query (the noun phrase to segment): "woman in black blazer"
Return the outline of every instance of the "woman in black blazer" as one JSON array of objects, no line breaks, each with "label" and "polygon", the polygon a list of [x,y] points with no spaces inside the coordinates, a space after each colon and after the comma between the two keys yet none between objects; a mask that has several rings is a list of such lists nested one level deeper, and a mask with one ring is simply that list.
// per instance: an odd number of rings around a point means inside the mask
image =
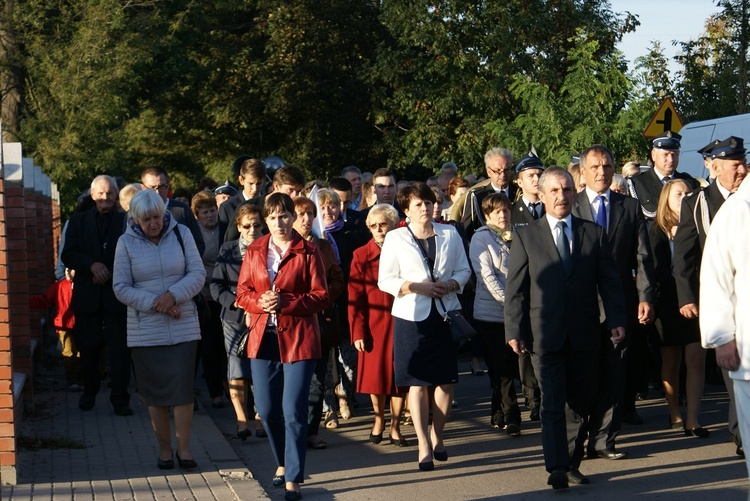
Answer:
[{"label": "woman in black blazer", "polygon": [[[685,435],[704,438],[709,436],[709,431],[698,424],[698,417],[704,386],[705,360],[705,351],[700,344],[700,331],[697,319],[687,319],[680,314],[675,279],[673,273],[674,249],[674,237],[679,219],[682,198],[691,190],[688,184],[681,179],[674,179],[664,185],[658,204],[656,222],[650,233],[650,241],[653,253],[657,286],[656,317],[655,324],[662,341],[661,351],[662,359],[661,375],[669,411],[669,426],[673,429],[684,430]],[[679,405],[679,374],[684,350],[685,360],[687,405],[686,418],[683,422]]]}]

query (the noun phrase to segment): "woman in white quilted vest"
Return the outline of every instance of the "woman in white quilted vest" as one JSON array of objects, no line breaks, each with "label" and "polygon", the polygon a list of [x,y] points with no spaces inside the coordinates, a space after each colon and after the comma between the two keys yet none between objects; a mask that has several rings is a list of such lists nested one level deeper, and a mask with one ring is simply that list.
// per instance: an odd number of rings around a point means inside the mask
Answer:
[{"label": "woman in white quilted vest", "polygon": [[119,239],[116,251],[113,275],[113,286],[116,297],[128,307],[127,342],[130,347],[140,396],[146,402],[159,446],[158,469],[174,469],[170,415],[169,410],[173,407],[178,463],[183,470],[198,467],[188,446],[193,412],[193,392],[194,364],[200,332],[197,311],[193,298],[203,287],[205,279],[205,269],[189,228],[177,223],[168,211],[159,195],[153,190],[145,190],[136,194],[131,201],[126,232]]}]

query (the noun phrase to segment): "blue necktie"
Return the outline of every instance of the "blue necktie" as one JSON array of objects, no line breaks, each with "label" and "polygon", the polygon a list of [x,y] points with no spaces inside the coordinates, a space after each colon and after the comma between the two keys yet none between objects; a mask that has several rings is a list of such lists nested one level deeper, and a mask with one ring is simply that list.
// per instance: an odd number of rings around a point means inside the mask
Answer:
[{"label": "blue necktie", "polygon": [[596,197],[600,201],[598,213],[597,211],[596,223],[603,228],[606,233],[607,225],[607,217],[605,201],[606,201],[606,197],[602,195]]},{"label": "blue necktie", "polygon": [[556,246],[562,262],[566,274],[570,273],[572,262],[569,243],[565,230],[567,227],[566,221],[558,221],[556,227],[559,231],[556,241]]}]

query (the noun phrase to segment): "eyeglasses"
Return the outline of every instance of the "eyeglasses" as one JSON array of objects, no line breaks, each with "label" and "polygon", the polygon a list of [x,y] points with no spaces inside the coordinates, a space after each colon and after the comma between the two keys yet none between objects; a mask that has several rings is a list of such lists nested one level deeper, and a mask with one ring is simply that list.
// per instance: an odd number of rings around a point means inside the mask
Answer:
[{"label": "eyeglasses", "polygon": [[240,227],[245,230],[248,230],[254,228],[259,227],[259,226],[251,224],[252,225],[241,225]]},{"label": "eyeglasses", "polygon": [[512,169],[508,168],[497,170],[493,169],[489,167],[486,167],[487,170],[497,175],[503,174],[507,174],[511,172],[511,170]]},{"label": "eyeglasses", "polygon": [[373,223],[369,225],[368,226],[369,229],[383,229],[388,228],[389,224],[388,222],[381,222],[379,223]]}]

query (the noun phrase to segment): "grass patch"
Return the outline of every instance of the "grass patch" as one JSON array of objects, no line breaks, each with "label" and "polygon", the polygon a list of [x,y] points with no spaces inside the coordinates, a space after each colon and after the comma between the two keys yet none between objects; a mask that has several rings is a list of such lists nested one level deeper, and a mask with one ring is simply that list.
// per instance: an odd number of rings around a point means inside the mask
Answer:
[{"label": "grass patch", "polygon": [[17,436],[17,443],[20,448],[31,450],[50,449],[85,449],[86,447],[83,442],[65,437],[53,435],[45,437],[43,436],[22,436]]}]

